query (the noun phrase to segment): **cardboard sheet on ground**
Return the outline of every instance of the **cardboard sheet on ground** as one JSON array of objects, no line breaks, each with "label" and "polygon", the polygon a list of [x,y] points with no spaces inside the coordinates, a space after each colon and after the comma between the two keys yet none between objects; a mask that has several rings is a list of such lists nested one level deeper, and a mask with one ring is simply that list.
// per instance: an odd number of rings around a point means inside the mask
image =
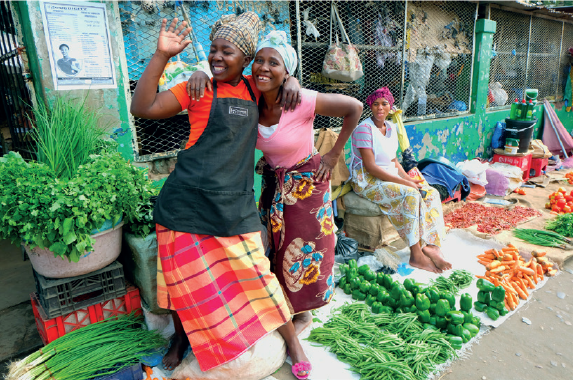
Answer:
[{"label": "cardboard sheet on ground", "polygon": [[[335,295],[330,304],[316,311],[315,321],[311,327],[301,333],[301,343],[313,366],[313,374],[325,380],[343,380],[360,379],[359,375],[350,371],[350,366],[339,361],[334,354],[330,353],[326,348],[305,340],[309,335],[311,329],[327,322],[333,309],[341,306],[346,302],[356,302],[350,296],[343,293],[337,286]],[[482,239],[465,230],[453,230],[448,233],[447,238],[443,243],[442,250],[446,259],[452,263],[454,269],[465,269],[476,275],[482,275],[486,272],[484,266],[478,263],[476,256],[491,248],[500,249],[504,246],[496,241]],[[407,278],[413,278],[416,282],[429,284],[431,280],[436,278],[440,275],[409,267],[408,263],[409,259],[409,248],[395,252],[400,256],[403,264],[400,271],[403,275],[397,273],[393,275],[394,280],[402,282]],[[531,299],[531,293],[544,286],[547,281],[547,276],[545,280],[539,283],[535,290],[529,290],[530,296],[527,301],[521,301],[517,309],[496,321],[491,320],[485,314],[472,309],[473,314],[480,317],[484,326],[498,327]],[[487,327],[482,326],[478,335],[462,348],[457,354],[462,354],[487,331]],[[461,293],[469,293],[475,302],[478,291],[475,280],[470,287],[463,289]],[[438,372],[448,367],[450,363],[438,367]],[[459,294],[456,298],[456,309],[459,309]],[[451,270],[443,274],[449,277]]]}]

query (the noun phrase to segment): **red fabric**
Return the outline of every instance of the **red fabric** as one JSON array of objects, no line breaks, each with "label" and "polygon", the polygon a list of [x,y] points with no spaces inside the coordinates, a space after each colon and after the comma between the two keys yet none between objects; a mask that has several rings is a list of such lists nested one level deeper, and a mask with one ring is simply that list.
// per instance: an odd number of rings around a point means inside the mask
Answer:
[{"label": "red fabric", "polygon": [[270,270],[270,262],[264,255],[260,232],[228,237],[219,237],[178,232],[156,225],[157,237],[159,250],[157,279],[158,303],[160,307],[177,311],[201,370],[206,371],[237,358],[265,335],[281,326],[291,319],[287,304],[276,277]]}]

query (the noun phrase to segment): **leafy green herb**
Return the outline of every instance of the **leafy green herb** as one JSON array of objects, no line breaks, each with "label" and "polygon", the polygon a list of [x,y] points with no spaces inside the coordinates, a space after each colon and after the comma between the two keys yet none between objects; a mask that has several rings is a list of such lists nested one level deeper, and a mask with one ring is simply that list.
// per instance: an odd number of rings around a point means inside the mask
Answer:
[{"label": "leafy green herb", "polygon": [[436,280],[432,280],[431,285],[437,288],[438,290],[451,292],[453,295],[458,294],[460,289],[466,288],[470,285],[473,280],[473,276],[470,271],[462,270],[454,270],[448,278],[443,276],[439,276]]},{"label": "leafy green herb", "polygon": [[[86,253],[93,249],[94,240],[91,236],[92,231],[100,228],[106,220],[112,220],[115,224],[123,217],[126,222],[135,224],[144,219],[145,209],[151,182],[146,178],[144,170],[137,168],[121,157],[120,153],[109,153],[104,151],[101,155],[91,155],[85,164],[79,166],[73,178],[67,179],[58,178],[54,172],[48,165],[38,162],[25,162],[18,153],[11,152],[0,159],[0,238],[9,239],[19,245],[22,239],[30,248],[39,247],[43,249],[47,248],[57,256],[76,262]],[[141,226],[141,231],[146,232],[145,228]]]}]

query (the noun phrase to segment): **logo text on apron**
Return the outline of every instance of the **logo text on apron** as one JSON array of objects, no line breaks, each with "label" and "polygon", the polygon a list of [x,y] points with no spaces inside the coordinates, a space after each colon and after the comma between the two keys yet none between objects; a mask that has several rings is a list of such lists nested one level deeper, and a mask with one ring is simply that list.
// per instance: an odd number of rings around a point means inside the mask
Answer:
[{"label": "logo text on apron", "polygon": [[234,115],[245,117],[248,117],[248,109],[243,108],[234,106],[230,106],[229,109],[229,114]]}]

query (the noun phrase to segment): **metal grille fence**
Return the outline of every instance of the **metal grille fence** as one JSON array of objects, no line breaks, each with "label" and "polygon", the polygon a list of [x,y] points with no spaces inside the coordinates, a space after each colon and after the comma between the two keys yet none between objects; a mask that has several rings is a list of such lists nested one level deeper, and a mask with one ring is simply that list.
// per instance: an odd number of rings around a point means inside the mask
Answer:
[{"label": "metal grille fence", "polygon": [[[291,26],[293,44],[298,50],[302,62],[300,76],[301,86],[323,92],[342,93],[355,97],[364,102],[368,95],[378,88],[388,86],[394,95],[397,106],[403,109],[406,120],[442,117],[467,112],[469,105],[474,38],[473,33],[477,10],[476,4],[464,2],[425,2],[335,1],[349,41],[357,47],[365,76],[353,82],[342,82],[324,77],[321,73],[324,58],[331,41],[335,41],[337,33],[342,43],[342,37],[333,19],[332,38],[330,30],[332,1],[302,1],[291,3],[291,18],[298,21]],[[341,126],[341,119],[316,116],[315,128]],[[365,108],[364,117],[371,115],[370,110]],[[319,34],[318,38],[312,33],[313,27]]]},{"label": "metal grille fence", "polygon": [[490,86],[498,81],[509,96],[505,104],[490,103],[490,106],[510,106],[514,98],[522,99],[525,88],[536,88],[539,92],[538,99],[552,101],[560,99],[563,95],[565,75],[567,75],[568,61],[566,54],[567,49],[573,45],[573,25],[565,22],[552,20],[496,8],[491,8],[490,19],[496,21],[496,32],[493,38],[493,43],[495,54],[491,62],[490,71]]},{"label": "metal grille fence", "polygon": [[[184,2],[149,0],[151,1],[121,1],[119,5],[131,93],[135,88],[136,84],[156,49],[157,39],[162,17],[170,20],[175,17],[183,21],[183,12],[179,3],[185,8],[198,43],[202,46],[206,56],[210,45],[209,36],[212,26],[222,15],[247,11],[255,11],[260,17],[264,25],[263,34],[275,30],[284,30],[289,34],[290,24],[287,1],[182,1]],[[189,120],[187,114],[181,114],[169,119],[159,120],[148,120],[135,118],[136,161],[147,161],[175,156],[178,150],[184,148],[189,135]],[[188,47],[179,57],[181,61],[194,66],[198,61],[192,48]],[[251,74],[248,68],[244,74]]]}]

